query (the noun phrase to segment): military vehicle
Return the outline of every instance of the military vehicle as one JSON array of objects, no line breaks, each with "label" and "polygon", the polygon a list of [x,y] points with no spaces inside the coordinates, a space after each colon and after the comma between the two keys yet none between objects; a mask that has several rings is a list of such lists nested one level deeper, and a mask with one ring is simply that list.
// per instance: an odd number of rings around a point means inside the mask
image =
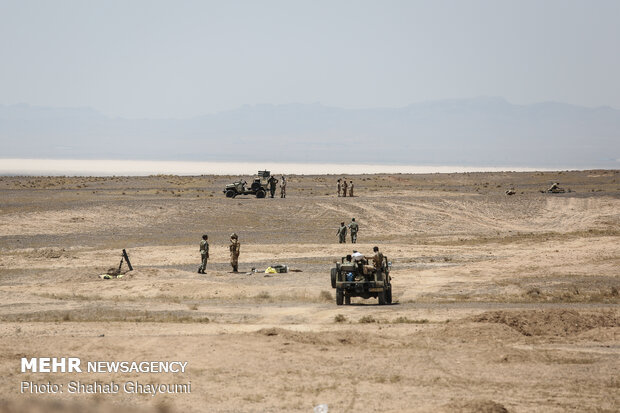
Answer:
[{"label": "military vehicle", "polygon": [[349,305],[351,301],[351,297],[361,297],[365,299],[372,298],[378,298],[378,305],[392,304],[392,293],[391,278],[389,274],[391,269],[391,262],[388,262],[387,257],[384,258],[381,268],[377,269],[372,265],[368,265],[368,259],[364,258],[354,261],[349,261],[346,257],[342,257],[341,262],[336,263],[336,267],[331,269],[331,287],[336,289],[336,304],[339,305],[345,304]]},{"label": "military vehicle", "polygon": [[268,191],[268,181],[271,175],[270,171],[258,171],[258,174],[254,178],[252,183],[249,188],[246,188],[247,182],[244,180],[240,180],[227,185],[223,191],[226,197],[230,198],[234,198],[239,195],[254,195],[258,198],[265,198]]}]

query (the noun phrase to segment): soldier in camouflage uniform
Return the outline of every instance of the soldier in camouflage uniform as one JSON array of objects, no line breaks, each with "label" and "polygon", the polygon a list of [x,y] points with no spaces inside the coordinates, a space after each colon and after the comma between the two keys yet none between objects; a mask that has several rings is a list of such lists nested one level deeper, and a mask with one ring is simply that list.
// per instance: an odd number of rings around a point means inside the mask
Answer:
[{"label": "soldier in camouflage uniform", "polygon": [[200,242],[201,264],[198,270],[199,275],[200,274],[205,274],[205,270],[207,265],[207,262],[209,257],[209,253],[208,234],[207,236],[206,234],[202,236],[202,240]]},{"label": "soldier in camouflage uniform", "polygon": [[280,192],[281,198],[286,198],[286,180],[284,175],[282,175],[280,183]]},{"label": "soldier in camouflage uniform", "polygon": [[349,186],[349,196],[352,197],[354,196],[354,186],[352,181],[350,181]]},{"label": "soldier in camouflage uniform", "polygon": [[359,226],[357,222],[356,223],[355,218],[352,218],[352,222],[348,225],[348,227],[350,231],[351,237],[351,241],[354,245],[356,243],[358,230],[359,230]]},{"label": "soldier in camouflage uniform", "polygon": [[344,222],[341,222],[341,224],[337,232],[337,234],[339,237],[339,243],[346,243],[347,227],[346,227]]},{"label": "soldier in camouflage uniform", "polygon": [[341,196],[346,197],[347,195],[347,183],[346,179],[347,178],[343,179],[342,187],[343,191],[343,195]]},{"label": "soldier in camouflage uniform", "polygon": [[278,180],[275,177],[271,176],[268,181],[270,192],[270,197],[273,198],[274,198],[275,193],[277,185]]},{"label": "soldier in camouflage uniform", "polygon": [[341,179],[338,179],[337,182],[337,194],[339,198],[341,195]]},{"label": "soldier in camouflage uniform", "polygon": [[238,272],[238,260],[240,252],[240,245],[237,234],[233,232],[230,239],[231,243],[229,247],[230,253],[230,257],[231,261],[230,262],[234,273]]}]

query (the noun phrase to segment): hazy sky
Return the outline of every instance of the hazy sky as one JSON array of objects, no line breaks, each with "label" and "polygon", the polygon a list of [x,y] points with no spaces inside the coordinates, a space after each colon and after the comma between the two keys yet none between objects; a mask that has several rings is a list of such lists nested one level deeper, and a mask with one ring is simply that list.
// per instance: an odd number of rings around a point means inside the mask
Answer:
[{"label": "hazy sky", "polygon": [[396,107],[427,100],[482,96],[501,96],[516,104],[551,100],[588,106],[609,105],[620,109],[620,1],[517,0],[459,1],[315,1],[222,1],[111,1],[54,1],[0,0],[0,104],[24,103],[57,107],[89,106],[110,116],[161,118],[191,117],[257,103],[315,103],[350,108],[373,107]]}]

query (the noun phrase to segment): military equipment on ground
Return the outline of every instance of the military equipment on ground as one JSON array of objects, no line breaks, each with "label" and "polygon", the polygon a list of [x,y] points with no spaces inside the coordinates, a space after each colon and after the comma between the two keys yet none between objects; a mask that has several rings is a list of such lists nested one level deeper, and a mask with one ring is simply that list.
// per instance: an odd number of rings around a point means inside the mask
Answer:
[{"label": "military equipment on ground", "polygon": [[[564,193],[566,192],[565,189],[564,189],[559,186],[559,183],[555,182],[557,183],[553,183],[550,188],[545,192],[550,193]],[[570,190],[569,191],[570,193]]]},{"label": "military equipment on ground", "polygon": [[249,188],[246,188],[247,182],[244,180],[237,181],[227,185],[223,191],[227,198],[234,198],[239,195],[254,195],[258,198],[265,198],[268,191],[268,181],[271,175],[270,171],[258,171],[258,174],[253,179],[253,181]]},{"label": "military equipment on ground", "polygon": [[122,252],[122,257],[119,266],[119,273],[122,266],[123,260],[125,261],[130,271],[133,271],[133,268],[128,255],[125,249],[123,249]]},{"label": "military equipment on ground", "polygon": [[342,257],[341,262],[336,263],[336,267],[331,269],[331,287],[336,289],[336,305],[351,304],[351,297],[361,297],[365,299],[371,298],[378,298],[379,305],[392,304],[392,289],[390,273],[391,268],[391,264],[385,256],[380,269],[368,264],[368,259],[364,258],[358,261],[347,261],[346,257]]}]

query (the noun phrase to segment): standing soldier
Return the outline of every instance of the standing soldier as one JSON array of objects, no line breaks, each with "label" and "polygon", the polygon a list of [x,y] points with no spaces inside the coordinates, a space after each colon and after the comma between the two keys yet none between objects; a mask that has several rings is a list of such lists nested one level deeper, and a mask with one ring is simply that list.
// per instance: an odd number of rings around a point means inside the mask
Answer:
[{"label": "standing soldier", "polygon": [[198,270],[199,275],[200,274],[205,274],[205,270],[207,265],[207,262],[209,257],[209,253],[208,234],[207,236],[206,234],[202,236],[202,240],[200,242],[201,264]]},{"label": "standing soldier", "polygon": [[357,222],[356,223],[355,218],[352,218],[352,222],[348,225],[348,227],[350,230],[351,237],[351,241],[354,245],[356,243],[358,230],[359,230],[359,226]]},{"label": "standing soldier", "polygon": [[282,175],[281,178],[280,186],[281,198],[285,198],[286,196],[286,180],[284,175]]},{"label": "standing soldier", "polygon": [[337,182],[337,192],[339,198],[341,195],[341,179],[338,179]]},{"label": "standing soldier", "polygon": [[268,181],[269,186],[270,190],[270,194],[271,198],[274,198],[274,195],[275,193],[278,180],[273,176],[271,176]]},{"label": "standing soldier", "polygon": [[373,264],[376,270],[381,270],[383,269],[383,265],[384,257],[377,246],[376,245],[373,249],[374,253],[375,253],[373,257]]},{"label": "standing soldier", "polygon": [[230,253],[230,257],[231,261],[230,262],[234,273],[238,272],[238,260],[240,252],[240,245],[237,234],[233,233],[230,238],[231,243],[229,247]]},{"label": "standing soldier", "polygon": [[347,183],[346,178],[344,179],[343,180],[342,186],[343,190],[343,197],[346,197],[347,195]]},{"label": "standing soldier", "polygon": [[339,237],[339,243],[346,243],[347,227],[346,227],[344,222],[341,222],[341,224],[337,232],[337,234]]},{"label": "standing soldier", "polygon": [[354,196],[354,186],[352,181],[350,181],[349,188],[349,196],[352,197]]}]

